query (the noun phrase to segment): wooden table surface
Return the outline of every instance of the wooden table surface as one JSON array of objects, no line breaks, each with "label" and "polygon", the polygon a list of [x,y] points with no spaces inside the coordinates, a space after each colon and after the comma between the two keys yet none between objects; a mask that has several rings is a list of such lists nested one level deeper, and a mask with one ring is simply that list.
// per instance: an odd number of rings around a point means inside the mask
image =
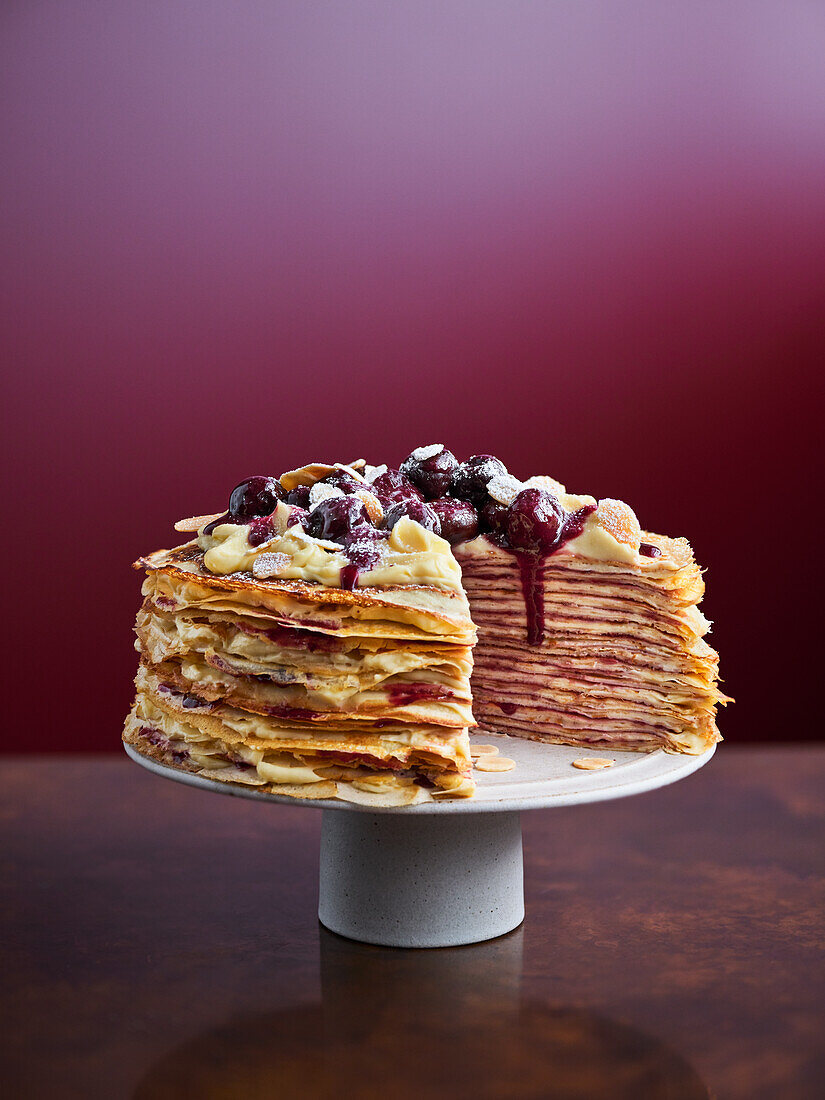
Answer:
[{"label": "wooden table surface", "polygon": [[0,1090],[7,1098],[51,1098],[464,1097],[792,1098],[825,1096],[825,985],[823,978],[825,891],[825,749],[746,749],[723,746],[710,766],[673,787],[622,801],[526,814],[524,820],[527,919],[520,929],[487,945],[410,952],[351,943],[320,928],[316,916],[320,812],[220,797],[161,780],[121,758],[27,758],[2,763],[2,1061]]}]

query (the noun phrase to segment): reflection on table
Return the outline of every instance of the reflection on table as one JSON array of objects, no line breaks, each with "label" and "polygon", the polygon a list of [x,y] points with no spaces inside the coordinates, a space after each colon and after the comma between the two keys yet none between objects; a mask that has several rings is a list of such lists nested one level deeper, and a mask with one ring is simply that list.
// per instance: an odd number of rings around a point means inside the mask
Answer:
[{"label": "reflection on table", "polygon": [[521,997],[523,930],[477,946],[426,951],[406,951],[363,946],[321,930],[320,937],[321,1002],[232,1020],[176,1048],[155,1064],[136,1089],[133,1100],[165,1100],[193,1096],[210,1100],[267,1097],[417,1097],[426,1096],[620,1098],[699,1100],[710,1094],[694,1070],[679,1054],[647,1034],[590,1011]]}]

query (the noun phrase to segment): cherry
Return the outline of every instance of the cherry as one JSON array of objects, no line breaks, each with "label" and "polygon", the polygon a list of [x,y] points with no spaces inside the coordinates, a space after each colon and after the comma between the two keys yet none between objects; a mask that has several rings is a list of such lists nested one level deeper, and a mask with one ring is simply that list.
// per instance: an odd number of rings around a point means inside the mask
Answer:
[{"label": "cherry", "polygon": [[430,505],[418,500],[405,500],[393,504],[384,515],[385,528],[390,531],[401,518],[405,516],[417,522],[426,529],[441,535],[441,524],[438,514]]},{"label": "cherry", "polygon": [[249,530],[247,534],[247,541],[252,546],[258,546],[272,538],[273,534],[273,524],[270,516],[261,517],[253,519],[249,526]]},{"label": "cherry", "polygon": [[308,509],[309,505],[310,486],[300,485],[289,491],[286,497],[286,503],[304,509]]},{"label": "cherry", "polygon": [[389,536],[389,531],[372,528],[363,528],[359,527],[348,536],[345,543],[347,559],[360,570],[367,570],[373,567],[379,559],[383,546]]},{"label": "cherry", "polygon": [[[440,451],[425,458],[416,458],[416,451],[411,453],[401,466],[401,472],[430,500],[444,496],[449,490],[453,473],[458,467],[458,462],[452,452],[442,446]],[[428,447],[419,449],[425,451]]]},{"label": "cherry", "polygon": [[506,532],[509,510],[508,506],[489,498],[482,508],[480,514],[480,520],[482,529],[489,533],[493,541],[505,546],[509,545]]},{"label": "cherry", "polygon": [[308,510],[302,507],[291,506],[291,511],[286,521],[286,528],[296,525],[302,526],[306,528],[309,514]]},{"label": "cherry", "polygon": [[430,502],[429,506],[438,516],[441,526],[441,535],[452,544],[459,543],[474,538],[479,530],[479,517],[473,505],[468,502],[450,497],[443,497]]},{"label": "cherry", "polygon": [[564,510],[555,496],[543,490],[532,488],[520,491],[509,507],[506,528],[507,538],[514,549],[536,554],[550,554],[558,544],[563,527],[565,516]]},{"label": "cherry", "polygon": [[341,543],[357,528],[372,526],[363,501],[354,495],[328,498],[318,503],[309,514],[306,531],[313,537]]},{"label": "cherry", "polygon": [[422,494],[401,471],[393,469],[389,469],[376,478],[369,487],[385,508],[397,502],[407,500],[423,500]]},{"label": "cherry", "polygon": [[237,485],[230,495],[228,510],[231,516],[242,517],[264,516],[270,514],[275,508],[279,500],[284,499],[285,493],[279,481],[275,478],[263,476],[253,476]]},{"label": "cherry", "polygon": [[457,467],[452,476],[449,491],[452,496],[471,502],[481,508],[487,499],[487,484],[493,477],[506,475],[508,472],[504,464],[497,458],[491,455],[475,455]]},{"label": "cherry", "polygon": [[661,557],[662,553],[661,549],[655,545],[644,542],[640,544],[639,553],[642,555],[654,558]]}]

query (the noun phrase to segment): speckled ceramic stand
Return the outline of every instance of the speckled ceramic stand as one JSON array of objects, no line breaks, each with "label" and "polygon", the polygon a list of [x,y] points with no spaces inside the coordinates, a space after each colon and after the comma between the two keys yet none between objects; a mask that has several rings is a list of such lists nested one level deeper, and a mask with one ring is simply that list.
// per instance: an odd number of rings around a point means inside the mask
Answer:
[{"label": "speckled ceramic stand", "polygon": [[344,936],[369,943],[410,947],[456,946],[500,936],[518,926],[524,917],[521,822],[518,812],[450,817],[438,815],[421,816],[357,814],[328,810],[323,815],[321,843],[319,917],[325,927]]},{"label": "speckled ceramic stand", "polygon": [[[483,733],[474,739],[499,746],[500,754],[516,760],[516,768],[510,772],[476,773],[478,789],[474,799],[438,800],[411,807],[377,809],[335,800],[297,800],[263,793],[252,787],[233,786],[161,765],[125,746],[130,757],[149,770],[182,783],[233,796],[323,810],[320,870],[319,919],[331,931],[363,942],[400,947],[454,946],[490,939],[513,929],[524,919],[520,812],[612,799],[645,792],[678,781],[704,765],[713,756],[713,748],[700,756],[606,752],[543,744]],[[615,766],[599,772],[574,769],[571,761],[589,756],[610,756]]]}]

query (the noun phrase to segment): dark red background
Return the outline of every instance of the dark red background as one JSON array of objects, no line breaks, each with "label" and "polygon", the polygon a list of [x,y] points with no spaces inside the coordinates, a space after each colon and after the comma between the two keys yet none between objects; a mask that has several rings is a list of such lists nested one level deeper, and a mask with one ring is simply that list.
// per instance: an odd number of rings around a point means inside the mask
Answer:
[{"label": "dark red background", "polygon": [[627,498],[650,530],[689,535],[709,575],[706,603],[728,690],[740,700],[721,720],[729,740],[820,737],[805,691],[820,675],[821,432],[825,246],[825,9],[806,2],[732,4],[437,2],[48,3],[31,1],[2,9],[4,330],[8,337],[4,504],[3,737],[10,750],[117,748],[135,663],[130,631],[140,584],[128,565],[138,553],[172,543],[175,518],[219,509],[236,480],[318,458],[400,459],[415,445],[442,440],[460,454],[495,451],[521,476],[547,471],[575,490]]}]

